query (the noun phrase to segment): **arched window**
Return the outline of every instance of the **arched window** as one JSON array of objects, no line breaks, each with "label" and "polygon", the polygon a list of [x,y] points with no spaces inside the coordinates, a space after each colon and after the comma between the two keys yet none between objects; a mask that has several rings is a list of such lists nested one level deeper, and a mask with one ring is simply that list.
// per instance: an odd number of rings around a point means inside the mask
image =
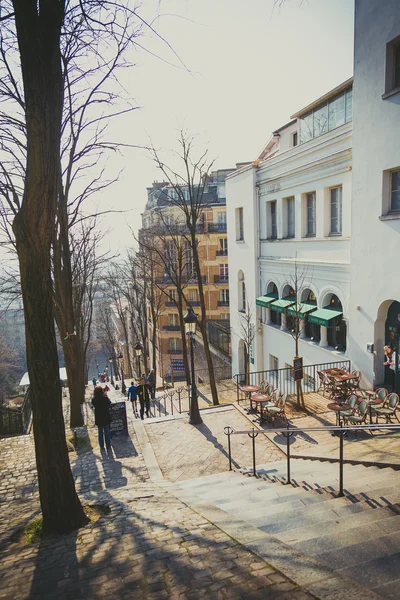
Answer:
[{"label": "arched window", "polygon": [[[284,287],[283,294],[283,299],[295,301],[296,299],[296,295],[294,289],[290,286],[288,285]],[[295,315],[291,315],[287,313],[286,320],[286,326],[289,331],[293,333],[295,330],[296,317]]]},{"label": "arched window", "polygon": [[[342,315],[340,315],[329,321],[328,332],[328,345],[339,351],[344,351],[346,348],[346,336],[347,330],[345,322]],[[329,304],[324,307],[330,309],[343,313],[342,305],[340,299],[334,294],[332,294],[329,303]]]},{"label": "arched window", "polygon": [[[281,325],[281,314],[275,311],[271,311],[271,323],[280,327]],[[271,282],[270,282],[268,286],[267,293],[269,295],[275,295],[277,299],[278,297],[278,289],[275,283]]]},{"label": "arched window", "polygon": [[241,269],[238,273],[238,310],[242,312],[246,312],[246,290],[244,273]]},{"label": "arched window", "polygon": [[[320,342],[320,326],[314,323],[310,323],[307,316],[306,318],[305,329],[304,333],[306,338],[310,338],[314,341]],[[302,303],[314,306],[317,306],[317,300],[315,295],[313,291],[307,288],[307,289],[303,290],[301,298]]]}]

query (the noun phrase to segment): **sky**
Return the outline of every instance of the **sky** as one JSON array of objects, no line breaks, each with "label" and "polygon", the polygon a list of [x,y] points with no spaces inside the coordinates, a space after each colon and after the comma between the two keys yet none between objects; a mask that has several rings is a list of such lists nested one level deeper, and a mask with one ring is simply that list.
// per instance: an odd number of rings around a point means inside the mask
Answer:
[{"label": "sky", "polygon": [[[353,26],[354,0],[286,0],[280,8],[271,0],[143,0],[139,13],[165,41],[145,27],[138,41],[143,48],[137,48],[130,57],[136,64],[122,73],[122,84],[140,108],[127,116],[118,118],[111,126],[114,138],[133,145],[142,146],[154,145],[166,161],[174,164],[179,132],[182,128],[198,140],[199,148],[207,148],[210,159],[215,159],[215,168],[232,168],[239,162],[254,160],[267,142],[272,131],[289,121],[292,114],[353,75]],[[146,188],[163,178],[146,149],[125,149],[118,158],[111,158],[109,166],[111,171],[121,170],[119,182],[96,198],[99,210],[115,210],[124,212],[102,216],[101,226],[106,232],[103,245],[118,257],[135,244],[132,232],[139,228],[147,197]]]}]

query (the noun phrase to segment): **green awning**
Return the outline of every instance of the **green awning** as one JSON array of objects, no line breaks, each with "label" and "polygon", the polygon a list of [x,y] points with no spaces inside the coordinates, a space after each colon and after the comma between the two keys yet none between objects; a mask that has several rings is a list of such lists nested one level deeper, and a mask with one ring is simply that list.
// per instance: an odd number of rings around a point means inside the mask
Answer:
[{"label": "green awning", "polygon": [[275,301],[277,298],[277,296],[273,294],[269,294],[271,295],[267,295],[256,298],[256,305],[262,307],[269,308],[271,302]]},{"label": "green awning", "polygon": [[292,299],[280,299],[273,302],[270,306],[271,310],[281,313],[284,313],[284,311],[287,307],[292,306],[296,302]]},{"label": "green awning", "polygon": [[[303,319],[305,314],[309,313],[309,312],[317,310],[317,306],[315,305],[305,303],[301,303],[298,305],[298,309],[299,319]],[[289,315],[294,316],[296,315],[296,309],[295,305],[291,307],[287,311]]]},{"label": "green awning", "polygon": [[316,311],[309,315],[308,320],[309,322],[327,327],[329,326],[329,322],[333,319],[337,317],[342,316],[343,312],[334,310],[331,309],[324,308],[318,309]]}]

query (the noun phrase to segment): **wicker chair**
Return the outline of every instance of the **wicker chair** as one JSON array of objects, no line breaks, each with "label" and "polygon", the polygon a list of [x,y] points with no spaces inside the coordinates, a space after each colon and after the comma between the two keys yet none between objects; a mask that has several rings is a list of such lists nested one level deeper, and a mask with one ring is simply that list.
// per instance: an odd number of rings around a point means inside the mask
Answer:
[{"label": "wicker chair", "polygon": [[318,393],[321,389],[322,387],[322,394],[325,398],[326,384],[327,384],[326,380],[326,377],[324,373],[320,371],[317,371],[317,373],[319,380],[319,386],[317,390]]},{"label": "wicker chair", "polygon": [[397,420],[400,424],[399,418],[397,416],[396,412],[399,402],[399,398],[398,394],[394,393],[390,393],[387,398],[382,408],[377,407],[375,408],[376,416],[376,423],[378,423],[378,418],[385,417],[387,423],[392,423],[391,418],[393,415]]},{"label": "wicker chair", "polygon": [[352,394],[347,400],[346,402],[349,406],[350,408],[342,411],[338,411],[337,414],[337,419],[339,422],[342,418],[345,425],[348,417],[352,416],[358,402],[359,402],[359,398],[354,394]]},{"label": "wicker chair", "polygon": [[285,406],[287,398],[287,394],[285,392],[279,399],[276,405],[272,406],[266,406],[265,409],[267,416],[268,420],[269,420],[273,423],[277,417],[281,417],[286,423],[288,422],[285,413]]},{"label": "wicker chair", "polygon": [[356,409],[357,413],[346,417],[346,424],[353,425],[360,425],[360,426],[364,423],[366,423],[366,419],[368,414],[368,402],[365,400],[361,400],[361,402],[357,405]]}]

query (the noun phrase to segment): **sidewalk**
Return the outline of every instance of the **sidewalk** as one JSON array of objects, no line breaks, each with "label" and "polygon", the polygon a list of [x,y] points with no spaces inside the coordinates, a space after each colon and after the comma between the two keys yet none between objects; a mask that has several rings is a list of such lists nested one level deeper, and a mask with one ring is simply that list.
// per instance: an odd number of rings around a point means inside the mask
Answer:
[{"label": "sidewalk", "polygon": [[[93,425],[93,412],[87,402],[83,407],[87,426],[78,431],[78,453],[70,455],[76,486],[83,503],[106,504],[112,509],[110,515],[89,526],[64,536],[52,536],[37,544],[24,546],[15,534],[18,529],[40,514],[32,436],[0,440],[0,494],[2,505],[2,518],[0,522],[0,598],[61,599],[128,598],[132,599],[191,598],[223,599],[227,598],[308,600],[311,596],[200,514],[190,508],[168,491],[168,486],[162,487],[150,480],[143,453],[150,448],[140,446],[135,430],[131,405],[127,403],[129,438],[114,438],[112,453],[103,459],[97,445],[97,433]],[[114,401],[122,399],[122,395],[112,389],[109,397]],[[143,422],[136,421],[139,431]],[[93,392],[89,386],[88,397]]]}]

